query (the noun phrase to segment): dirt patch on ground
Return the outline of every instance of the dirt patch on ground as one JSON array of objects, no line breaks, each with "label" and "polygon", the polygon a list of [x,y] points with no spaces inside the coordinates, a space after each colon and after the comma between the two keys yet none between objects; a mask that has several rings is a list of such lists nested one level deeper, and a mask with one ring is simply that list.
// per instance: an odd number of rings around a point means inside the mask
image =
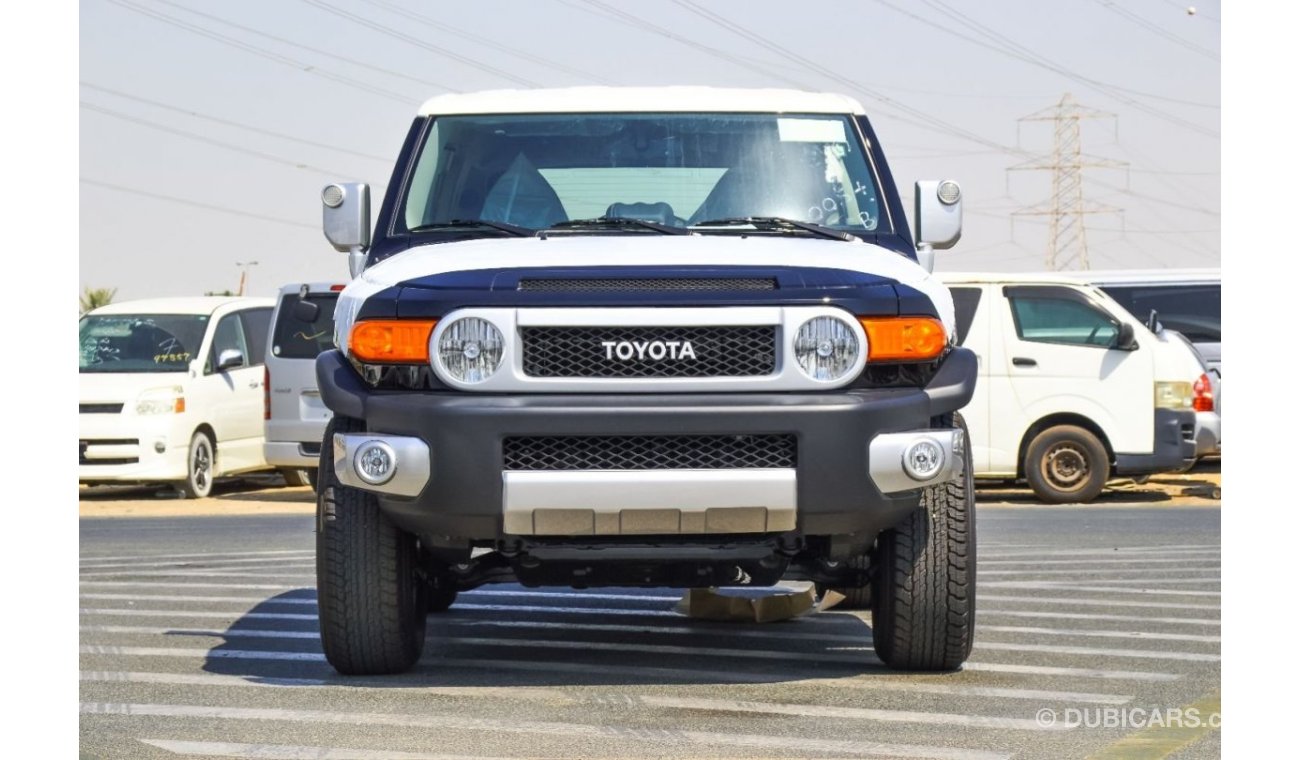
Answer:
[{"label": "dirt patch on ground", "polygon": [[[1221,481],[1220,460],[1202,461],[1189,472],[1156,475],[1142,483],[1129,479],[1115,479],[1110,482],[1093,504],[1122,503],[1140,503],[1155,506],[1165,505],[1174,506],[1217,505],[1221,498]],[[978,484],[976,500],[982,504],[1040,504],[1027,485]]]}]

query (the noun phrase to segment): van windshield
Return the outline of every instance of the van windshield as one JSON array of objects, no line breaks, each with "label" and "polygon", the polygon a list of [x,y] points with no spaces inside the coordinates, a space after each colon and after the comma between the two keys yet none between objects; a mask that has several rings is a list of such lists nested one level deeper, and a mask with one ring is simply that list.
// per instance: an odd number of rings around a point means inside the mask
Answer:
[{"label": "van windshield", "polygon": [[84,373],[113,372],[117,373],[172,372],[186,371],[191,361],[198,357],[208,320],[208,315],[116,314],[100,316],[92,315],[81,318],[79,326],[79,372]]},{"label": "van windshield", "polygon": [[416,233],[453,222],[486,220],[536,230],[567,221],[614,217],[683,227],[715,220],[754,217],[778,217],[855,232],[890,232],[888,221],[881,218],[883,203],[853,122],[842,115],[700,113],[620,114],[467,115],[438,117],[430,127],[405,196],[397,226]]},{"label": "van windshield", "polygon": [[1101,289],[1138,319],[1145,322],[1153,310],[1157,312],[1159,322],[1166,328],[1178,331],[1194,343],[1221,343],[1221,285],[1217,283],[1196,284],[1138,285],[1101,285]]},{"label": "van windshield", "polygon": [[318,306],[317,318],[312,322],[306,322],[294,316],[294,307],[301,298],[297,293],[283,295],[278,310],[272,338],[271,354],[276,357],[287,358],[313,359],[322,352],[334,348],[334,313],[337,300],[337,294],[309,294],[308,300]]}]

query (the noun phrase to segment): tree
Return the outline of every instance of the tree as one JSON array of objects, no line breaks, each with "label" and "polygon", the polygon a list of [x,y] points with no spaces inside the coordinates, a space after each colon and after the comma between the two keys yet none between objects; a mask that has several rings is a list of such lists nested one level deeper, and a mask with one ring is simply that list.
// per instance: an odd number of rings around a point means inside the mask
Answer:
[{"label": "tree", "polygon": [[84,315],[88,312],[100,307],[110,304],[114,299],[117,288],[94,288],[86,287],[79,299],[80,314]]}]

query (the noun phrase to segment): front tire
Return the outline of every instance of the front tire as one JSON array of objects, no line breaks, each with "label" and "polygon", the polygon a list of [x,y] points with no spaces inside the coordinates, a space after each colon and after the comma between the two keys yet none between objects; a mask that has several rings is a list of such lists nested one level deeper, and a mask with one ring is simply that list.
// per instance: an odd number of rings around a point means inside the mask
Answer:
[{"label": "front tire", "polygon": [[291,487],[298,487],[310,485],[310,480],[307,469],[286,467],[279,470],[285,480],[287,485]]},{"label": "front tire", "polygon": [[[317,516],[317,592],[322,646],[329,663],[343,675],[375,675],[401,673],[412,668],[422,653],[429,605],[428,582],[421,570],[417,538],[393,525],[382,512],[373,493],[341,485],[333,470],[332,447],[322,449]],[[361,421],[336,417],[330,423],[324,439],[331,440],[333,433],[365,430]]]},{"label": "front tire", "polygon": [[1093,433],[1081,427],[1070,425],[1058,425],[1039,433],[1027,447],[1024,468],[1026,479],[1039,500],[1049,503],[1084,503],[1092,501],[1100,494],[1109,478],[1109,457],[1103,444]]},{"label": "front tire", "polygon": [[211,494],[215,473],[215,448],[210,436],[205,431],[197,431],[192,438],[187,456],[187,477],[179,486],[183,498],[190,499],[206,498]]},{"label": "front tire", "polygon": [[974,634],[976,551],[973,473],[968,435],[963,448],[963,472],[956,480],[924,488],[920,506],[901,524],[879,535],[872,563],[872,632],[875,652],[885,664],[894,669],[921,671],[947,671],[957,669],[970,655]]}]

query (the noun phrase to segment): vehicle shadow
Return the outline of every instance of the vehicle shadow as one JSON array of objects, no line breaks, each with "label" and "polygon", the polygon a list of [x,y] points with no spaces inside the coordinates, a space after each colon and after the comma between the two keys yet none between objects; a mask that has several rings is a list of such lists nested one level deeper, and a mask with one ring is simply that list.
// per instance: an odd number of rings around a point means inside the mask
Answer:
[{"label": "vehicle shadow", "polygon": [[593,594],[579,593],[566,601],[567,589],[538,589],[535,600],[525,590],[498,597],[464,593],[449,610],[428,616],[424,654],[414,670],[397,676],[353,677],[338,675],[322,655],[313,589],[303,588],[273,596],[256,605],[221,633],[226,640],[211,649],[202,668],[207,672],[271,686],[430,689],[449,687],[547,687],[580,685],[767,684],[818,678],[843,679],[889,673],[871,652],[871,628],[859,614],[834,610],[773,623],[699,621],[675,613],[669,596],[684,593],[681,589],[646,590],[646,602],[630,599],[642,590],[609,589],[616,598],[606,602]]},{"label": "vehicle shadow", "polygon": [[[214,483],[210,499],[223,499],[273,501],[280,494],[290,488],[279,473],[256,473],[247,475],[221,478]],[[162,501],[182,499],[178,490],[167,484],[134,484],[130,485],[79,485],[79,497],[80,501],[97,502],[155,500]],[[312,500],[310,488],[292,489],[293,492],[301,491],[308,495],[308,501]]]}]

